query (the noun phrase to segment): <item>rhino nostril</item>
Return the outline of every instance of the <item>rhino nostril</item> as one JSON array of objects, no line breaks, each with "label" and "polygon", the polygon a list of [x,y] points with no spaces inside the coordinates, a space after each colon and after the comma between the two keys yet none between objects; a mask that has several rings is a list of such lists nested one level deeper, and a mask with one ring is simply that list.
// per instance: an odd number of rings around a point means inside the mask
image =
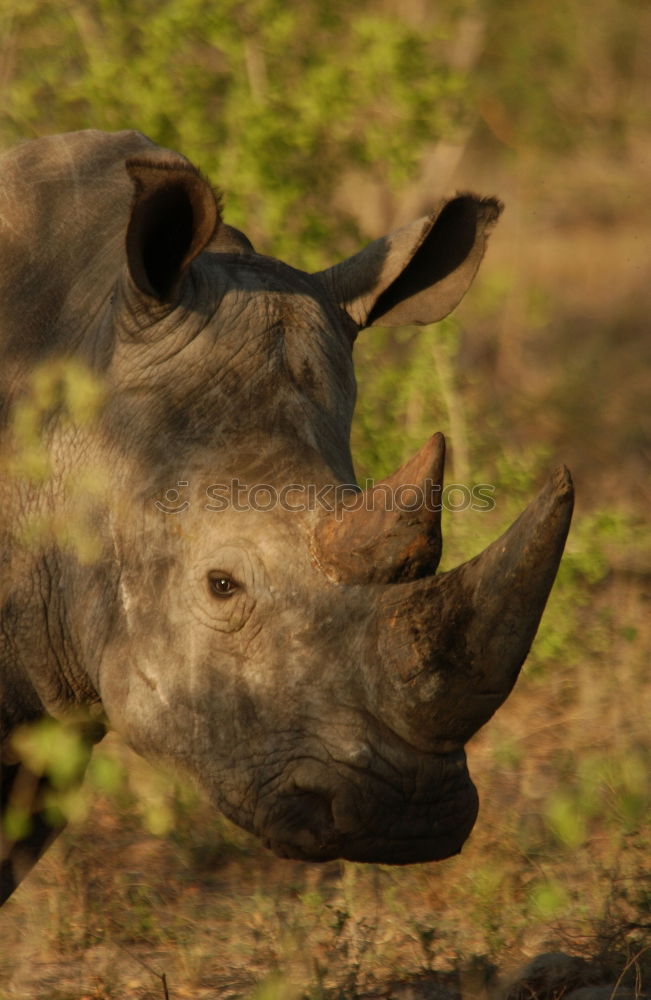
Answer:
[{"label": "rhino nostril", "polygon": [[280,849],[287,849],[283,845],[291,844],[295,848],[308,853],[322,850],[334,840],[335,826],[331,799],[324,794],[300,789],[296,789],[285,803],[282,814],[275,819],[269,832],[269,839],[276,854]]}]

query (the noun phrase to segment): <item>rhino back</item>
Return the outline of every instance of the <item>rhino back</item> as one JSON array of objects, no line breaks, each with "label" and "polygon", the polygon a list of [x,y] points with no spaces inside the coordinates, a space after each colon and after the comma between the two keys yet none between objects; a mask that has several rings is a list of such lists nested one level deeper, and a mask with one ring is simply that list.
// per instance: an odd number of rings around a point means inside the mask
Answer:
[{"label": "rhino back", "polygon": [[[53,656],[47,636],[53,625],[60,636],[59,653],[69,644],[72,626],[67,622],[61,599],[43,601],[43,584],[56,596],[71,588],[62,565],[51,559],[52,573],[46,572],[40,545],[21,543],[23,535],[29,540],[29,528],[55,509],[60,469],[79,463],[81,442],[60,443],[52,453],[52,476],[44,483],[3,473],[4,461],[15,448],[13,406],[29,385],[32,371],[57,357],[71,356],[100,370],[108,364],[112,348],[111,324],[102,321],[109,314],[111,294],[125,261],[124,238],[133,190],[123,162],[129,156],[152,148],[152,143],[138,132],[105,133],[85,131],[31,140],[0,156],[0,474],[0,569],[0,716],[13,709],[25,718],[41,707],[42,691],[37,699],[20,662],[41,663],[40,674],[54,677],[60,686],[60,671],[49,670],[47,660]],[[92,615],[97,599],[105,600],[106,580],[86,581]],[[49,624],[43,624],[46,605]]]},{"label": "rhino back", "polygon": [[21,371],[60,351],[93,352],[95,345],[89,344],[97,316],[106,302],[124,261],[123,236],[132,196],[132,187],[124,167],[125,157],[153,147],[150,141],[138,132],[128,131],[110,134],[91,130],[41,138],[21,145],[0,157],[0,381],[0,390]]}]

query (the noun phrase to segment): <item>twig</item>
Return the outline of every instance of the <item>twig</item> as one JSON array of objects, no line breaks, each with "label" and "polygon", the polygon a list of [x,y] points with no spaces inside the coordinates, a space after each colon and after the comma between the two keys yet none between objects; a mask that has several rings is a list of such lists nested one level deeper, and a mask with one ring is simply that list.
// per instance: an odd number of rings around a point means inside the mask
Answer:
[{"label": "twig", "polygon": [[639,993],[639,972],[638,959],[645,953],[650,950],[650,946],[644,946],[629,959],[622,970],[613,987],[610,996],[610,1000],[614,1000],[617,994],[618,989],[625,975],[634,964],[636,968],[636,997]]},{"label": "twig", "polygon": [[453,474],[456,482],[468,485],[470,478],[470,462],[467,427],[462,400],[456,382],[452,351],[449,341],[444,341],[432,346],[431,354],[441,393],[447,413],[450,431],[450,437],[454,444],[452,459]]},{"label": "twig", "polygon": [[[157,972],[152,966],[139,956],[134,954],[119,941],[115,940],[112,942],[130,958],[141,965],[147,971],[156,978],[160,980],[163,986],[164,1000],[170,1000],[170,996],[167,981],[166,974]],[[103,943],[104,938],[100,935],[92,932],[88,935]]]}]

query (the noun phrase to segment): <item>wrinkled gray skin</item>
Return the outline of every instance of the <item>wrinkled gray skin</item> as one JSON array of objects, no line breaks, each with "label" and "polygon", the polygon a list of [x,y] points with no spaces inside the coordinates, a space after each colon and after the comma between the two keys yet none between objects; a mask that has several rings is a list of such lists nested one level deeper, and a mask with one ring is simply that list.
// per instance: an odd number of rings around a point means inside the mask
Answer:
[{"label": "wrinkled gray skin", "polygon": [[[169,761],[194,776],[221,810],[283,856],[317,860],[336,858],[401,863],[443,858],[459,851],[477,816],[477,795],[466,768],[463,745],[508,695],[530,645],[560,558],[571,509],[570,477],[560,470],[515,526],[485,553],[451,573],[434,576],[440,548],[438,516],[359,511],[207,509],[210,487],[231,481],[272,486],[354,484],[349,435],[355,397],[352,344],[364,326],[434,322],[454,308],[475,275],[499,203],[464,195],[321,274],[309,275],[254,252],[245,237],[224,224],[212,190],[188,162],[136,133],[83,132],[29,142],[0,158],[0,462],[10,461],[17,448],[15,407],[30,391],[30,372],[71,356],[90,368],[106,385],[100,419],[72,426],[54,406],[41,428],[52,470],[43,482],[3,474],[0,534],[0,720],[4,751],[4,801],[28,792],[34,823],[22,841],[4,844],[1,895],[6,897],[59,829],[40,809],[46,778],[32,777],[10,738],[15,727],[47,715],[78,725],[90,748],[108,724],[145,758]],[[99,550],[90,561],[62,540],[61,525],[78,523],[80,477],[102,469],[108,484],[83,511]],[[437,436],[389,484],[440,474],[443,441]],[[37,516],[54,519],[59,527],[25,540]]]}]

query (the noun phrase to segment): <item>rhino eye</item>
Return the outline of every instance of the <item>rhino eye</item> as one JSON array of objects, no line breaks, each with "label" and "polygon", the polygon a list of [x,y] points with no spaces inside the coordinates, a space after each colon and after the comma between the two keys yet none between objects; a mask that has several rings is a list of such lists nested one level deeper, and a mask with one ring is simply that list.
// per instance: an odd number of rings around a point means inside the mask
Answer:
[{"label": "rhino eye", "polygon": [[212,594],[219,598],[227,598],[232,596],[239,588],[239,584],[229,575],[221,571],[211,571],[208,575],[209,586]]}]

